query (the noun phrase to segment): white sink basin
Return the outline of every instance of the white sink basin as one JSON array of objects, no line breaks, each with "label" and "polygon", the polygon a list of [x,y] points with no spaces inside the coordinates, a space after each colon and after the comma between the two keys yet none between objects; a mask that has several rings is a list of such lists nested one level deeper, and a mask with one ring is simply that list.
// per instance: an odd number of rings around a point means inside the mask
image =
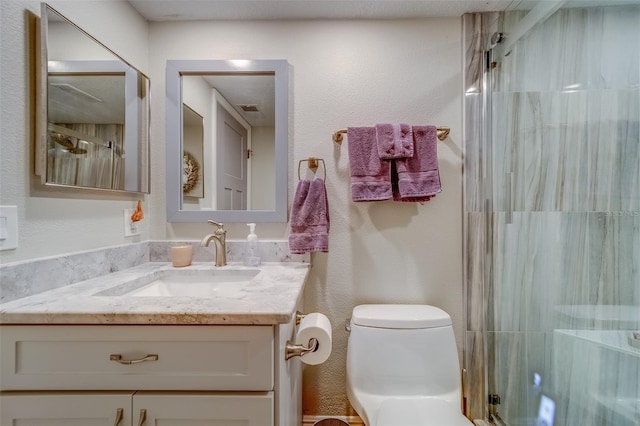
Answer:
[{"label": "white sink basin", "polygon": [[196,297],[203,298],[220,296],[222,292],[238,289],[242,283],[247,283],[257,275],[258,270],[230,270],[226,271],[217,271],[213,274],[188,275],[172,274],[157,279],[146,285],[123,295],[127,296],[148,297],[160,297],[175,296]]},{"label": "white sink basin", "polygon": [[116,291],[101,292],[97,295],[106,296],[149,297],[184,297],[211,298],[223,296],[240,291],[261,271],[257,269],[222,269],[218,270],[196,271],[183,271],[169,270],[151,274],[146,279],[138,279],[131,283],[125,283]]}]

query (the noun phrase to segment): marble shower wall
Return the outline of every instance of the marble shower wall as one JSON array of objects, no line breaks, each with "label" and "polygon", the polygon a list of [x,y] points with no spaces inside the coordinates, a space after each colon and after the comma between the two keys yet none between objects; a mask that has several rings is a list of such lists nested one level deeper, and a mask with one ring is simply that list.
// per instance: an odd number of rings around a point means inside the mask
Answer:
[{"label": "marble shower wall", "polygon": [[[640,6],[560,10],[516,44],[511,53],[503,59],[493,73],[492,113],[493,149],[493,211],[636,211],[640,209],[640,102],[640,34]],[[502,15],[502,31],[508,32],[522,17],[521,12]]]},{"label": "marble shower wall", "polygon": [[631,90],[592,90],[561,92],[498,92],[493,95],[494,156],[493,161],[493,211],[499,211],[636,211],[640,209],[640,162],[639,125],[640,109],[638,99],[639,89]]},{"label": "marble shower wall", "polygon": [[512,332],[525,331],[540,332],[551,331],[558,328],[582,328],[595,329],[608,327],[594,317],[590,319],[588,313],[579,317],[577,306],[640,306],[640,270],[638,263],[640,256],[640,215],[610,215],[606,213],[580,212],[514,212],[508,221],[509,214],[503,212],[492,213],[492,235],[494,255],[490,278],[493,284],[487,287],[487,297],[497,308],[488,322],[489,330]]},{"label": "marble shower wall", "polygon": [[[640,257],[640,215],[611,215],[593,212],[497,212],[492,214],[491,236],[494,253],[486,300],[493,305],[487,324],[489,391],[501,395],[502,402],[498,409],[500,417],[510,425],[533,425],[537,412],[540,392],[551,396],[557,404],[556,425],[622,425],[617,413],[601,407],[594,398],[613,400],[623,399],[640,400],[639,375],[640,351],[629,346],[624,330],[640,327],[640,300],[638,296],[640,273],[637,262]],[[589,335],[576,335],[571,332],[584,331],[599,333],[623,333],[617,344],[605,350],[596,339],[589,339]],[[542,388],[533,387],[534,373],[541,374]],[[632,417],[639,413],[637,404],[629,417],[629,426],[640,419]],[[589,360],[589,369],[577,368],[585,359]],[[616,357],[613,353],[627,350],[625,355]],[[606,418],[618,419],[609,423]]]},{"label": "marble shower wall", "polygon": [[[467,298],[467,344],[465,360],[467,398],[481,401],[470,405],[474,417],[482,414],[486,393],[497,393],[503,398],[497,414],[510,425],[534,425],[541,391],[556,400],[556,425],[623,425],[640,423],[640,351],[630,347],[620,330],[640,328],[640,5],[560,10],[523,37],[491,73],[492,92],[484,94],[481,69],[483,48],[488,48],[487,37],[495,31],[510,32],[525,13],[464,15],[466,52],[465,141],[465,235]],[[534,372],[543,375],[543,388],[532,386]],[[576,335],[573,331],[584,330],[597,334]],[[602,344],[602,335],[617,344]],[[483,120],[489,111],[490,123]]]}]

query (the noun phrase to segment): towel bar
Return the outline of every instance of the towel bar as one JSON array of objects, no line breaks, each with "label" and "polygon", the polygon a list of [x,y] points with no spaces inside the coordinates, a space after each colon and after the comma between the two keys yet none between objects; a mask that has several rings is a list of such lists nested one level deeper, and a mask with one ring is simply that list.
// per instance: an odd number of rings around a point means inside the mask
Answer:
[{"label": "towel bar", "polygon": [[[448,127],[437,127],[437,136],[440,141],[444,141],[448,136],[450,132],[450,128]],[[347,129],[343,129],[336,131],[333,135],[333,141],[339,144],[341,144],[343,140],[343,134],[347,134]]]}]

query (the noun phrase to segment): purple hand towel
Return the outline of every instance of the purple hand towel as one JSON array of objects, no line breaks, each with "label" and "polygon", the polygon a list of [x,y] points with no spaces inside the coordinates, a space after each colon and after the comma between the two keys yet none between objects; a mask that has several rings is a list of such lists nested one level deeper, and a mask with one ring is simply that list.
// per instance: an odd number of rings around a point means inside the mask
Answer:
[{"label": "purple hand towel", "polygon": [[414,153],[414,144],[412,131],[412,127],[407,124],[391,124],[383,123],[381,124],[376,124],[376,133],[378,154],[380,159],[385,160],[413,157]]},{"label": "purple hand towel", "polygon": [[395,201],[418,202],[427,201],[438,193],[442,191],[437,158],[437,126],[413,126],[414,148],[414,157],[394,160],[395,171],[392,175],[393,187],[393,197]]},{"label": "purple hand towel", "polygon": [[318,177],[312,180],[301,180],[297,186],[292,206],[290,219],[291,227],[289,238],[289,247],[291,253],[300,254],[307,252],[328,252],[329,213],[328,208],[328,203],[324,181]]},{"label": "purple hand towel", "polygon": [[375,127],[352,127],[347,129],[349,160],[349,164],[351,179],[351,188],[352,198],[353,202],[386,200],[392,197],[389,162],[380,160],[377,148],[376,135],[376,131]]}]

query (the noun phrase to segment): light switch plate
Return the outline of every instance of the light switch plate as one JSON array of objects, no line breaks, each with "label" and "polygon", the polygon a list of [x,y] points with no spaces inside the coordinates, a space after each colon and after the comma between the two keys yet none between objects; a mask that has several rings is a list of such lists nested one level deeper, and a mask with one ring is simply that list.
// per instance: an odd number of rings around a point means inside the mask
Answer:
[{"label": "light switch plate", "polygon": [[18,247],[18,229],[17,210],[17,206],[0,206],[0,251],[15,249]]}]

